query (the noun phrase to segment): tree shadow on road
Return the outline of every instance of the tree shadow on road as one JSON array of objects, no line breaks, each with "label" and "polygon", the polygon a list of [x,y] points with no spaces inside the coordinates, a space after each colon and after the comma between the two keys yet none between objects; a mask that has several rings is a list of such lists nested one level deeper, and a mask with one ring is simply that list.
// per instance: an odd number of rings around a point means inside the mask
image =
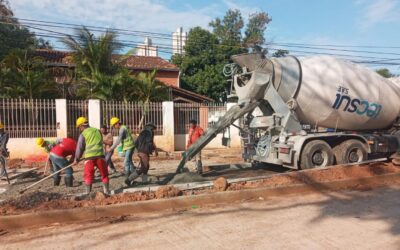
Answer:
[{"label": "tree shadow on road", "polygon": [[[306,199],[286,205],[279,204],[279,199],[293,197],[293,195],[288,197],[278,197],[278,201],[274,198],[266,199],[267,204],[261,208],[259,206],[253,207],[249,206],[231,207],[223,205],[223,208],[200,210],[202,209],[194,209],[190,207],[177,211],[162,212],[155,215],[145,215],[138,217],[130,217],[125,221],[119,223],[129,223],[133,226],[119,230],[109,230],[114,225],[106,222],[101,223],[102,230],[108,234],[104,235],[104,239],[115,240],[137,234],[141,230],[151,229],[151,224],[147,227],[139,226],[142,221],[156,221],[162,219],[162,223],[172,223],[178,221],[180,216],[189,216],[200,219],[212,216],[226,214],[234,214],[238,212],[252,213],[269,212],[280,210],[287,210],[307,206],[316,206],[319,211],[318,215],[311,219],[308,223],[313,224],[333,217],[344,218],[353,218],[366,221],[384,221],[389,227],[389,232],[396,236],[400,234],[400,198],[400,189],[395,187],[378,188],[373,190],[368,188],[368,183],[359,182],[355,187],[358,191],[345,191],[333,192],[325,183],[316,183],[313,178],[305,174],[305,175],[295,175],[290,178],[310,185],[314,192],[323,196],[323,200],[311,201]],[[70,232],[89,231],[99,227],[99,223],[89,223],[77,228],[60,229],[59,234],[65,234]],[[50,233],[37,234],[30,239],[24,238],[26,241],[54,236],[54,232]],[[305,196],[305,194],[297,194],[296,199],[299,200],[301,196]]]}]

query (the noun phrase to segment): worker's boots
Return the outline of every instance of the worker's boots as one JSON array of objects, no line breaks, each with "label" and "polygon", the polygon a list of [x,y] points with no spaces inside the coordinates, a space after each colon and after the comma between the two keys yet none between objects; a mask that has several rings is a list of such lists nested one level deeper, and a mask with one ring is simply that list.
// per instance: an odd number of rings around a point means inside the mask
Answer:
[{"label": "worker's boots", "polygon": [[103,193],[109,195],[110,193],[109,187],[109,183],[103,183]]},{"label": "worker's boots", "polygon": [[147,174],[142,174],[141,178],[142,176],[141,180],[142,178],[142,184],[148,184],[149,183],[149,179]]},{"label": "worker's boots", "polygon": [[203,172],[202,162],[199,160],[196,162],[196,169],[197,173],[201,175]]},{"label": "worker's boots", "polygon": [[57,176],[53,178],[53,182],[54,186],[59,186],[60,185],[61,177],[62,176]]},{"label": "worker's boots", "polygon": [[136,179],[138,176],[139,178],[139,173],[138,175],[137,171],[134,171],[133,173],[128,176],[125,180],[125,184],[128,186],[131,186],[132,185],[132,181]]},{"label": "worker's boots", "polygon": [[65,176],[64,178],[64,182],[66,187],[73,187],[73,177],[71,176]]},{"label": "worker's boots", "polygon": [[92,189],[92,185],[85,185],[85,194],[88,195],[89,195]]}]

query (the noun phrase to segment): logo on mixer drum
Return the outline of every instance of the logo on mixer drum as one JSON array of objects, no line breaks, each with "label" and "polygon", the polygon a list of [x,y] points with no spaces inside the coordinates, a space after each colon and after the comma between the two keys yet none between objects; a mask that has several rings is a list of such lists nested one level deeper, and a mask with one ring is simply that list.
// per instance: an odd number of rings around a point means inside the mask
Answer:
[{"label": "logo on mixer drum", "polygon": [[352,113],[355,113],[359,115],[365,115],[371,118],[376,118],[379,114],[382,109],[382,105],[375,103],[370,103],[369,101],[356,98],[351,98],[349,95],[349,89],[339,86],[336,94],[336,98],[332,106],[332,108]]}]

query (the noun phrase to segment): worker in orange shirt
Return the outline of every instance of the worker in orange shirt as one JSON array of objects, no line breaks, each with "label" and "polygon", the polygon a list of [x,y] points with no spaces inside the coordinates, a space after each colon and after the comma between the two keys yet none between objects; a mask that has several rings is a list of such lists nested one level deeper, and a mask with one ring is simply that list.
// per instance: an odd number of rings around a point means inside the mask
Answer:
[{"label": "worker in orange shirt", "polygon": [[[202,136],[204,132],[202,128],[201,127],[197,125],[197,121],[193,119],[194,120],[190,120],[190,127],[188,140],[187,145],[187,149],[193,144]],[[199,153],[194,156],[193,159],[195,163],[195,168],[198,174],[202,174],[202,168],[201,155],[201,151],[199,151]]]}]

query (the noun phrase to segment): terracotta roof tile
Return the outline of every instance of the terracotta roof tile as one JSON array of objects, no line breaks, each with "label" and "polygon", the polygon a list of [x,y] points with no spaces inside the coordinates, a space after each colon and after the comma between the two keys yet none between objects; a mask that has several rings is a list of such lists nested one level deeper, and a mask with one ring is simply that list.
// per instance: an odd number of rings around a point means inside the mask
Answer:
[{"label": "terracotta roof tile", "polygon": [[[122,64],[126,67],[131,69],[152,70],[152,69],[165,70],[179,71],[179,68],[175,65],[160,57],[148,56],[141,56],[131,55],[129,56],[128,56],[122,60]],[[121,57],[121,55],[117,55],[114,57]]]},{"label": "terracotta roof tile", "polygon": [[[179,68],[175,65],[160,57],[141,56],[131,55],[121,59],[122,65],[126,67],[131,69],[144,70],[151,70],[155,69],[160,70],[179,71]],[[46,62],[50,63],[60,64],[64,64],[67,66],[74,66],[71,57],[73,52],[62,51],[43,49],[37,49],[34,53],[35,56],[39,56],[45,58]],[[120,59],[125,56],[121,55],[113,55],[114,60]]]},{"label": "terracotta roof tile", "polygon": [[73,64],[70,57],[71,57],[72,53],[71,52],[61,51],[52,50],[44,49],[36,49],[33,53],[34,56],[38,56],[44,58],[47,63],[63,63],[68,65],[73,66]]},{"label": "terracotta roof tile", "polygon": [[196,98],[202,101],[205,101],[210,102],[214,101],[213,99],[208,97],[191,91],[174,86],[168,86],[173,90],[171,91],[175,91],[181,93],[185,95],[188,95]]}]

